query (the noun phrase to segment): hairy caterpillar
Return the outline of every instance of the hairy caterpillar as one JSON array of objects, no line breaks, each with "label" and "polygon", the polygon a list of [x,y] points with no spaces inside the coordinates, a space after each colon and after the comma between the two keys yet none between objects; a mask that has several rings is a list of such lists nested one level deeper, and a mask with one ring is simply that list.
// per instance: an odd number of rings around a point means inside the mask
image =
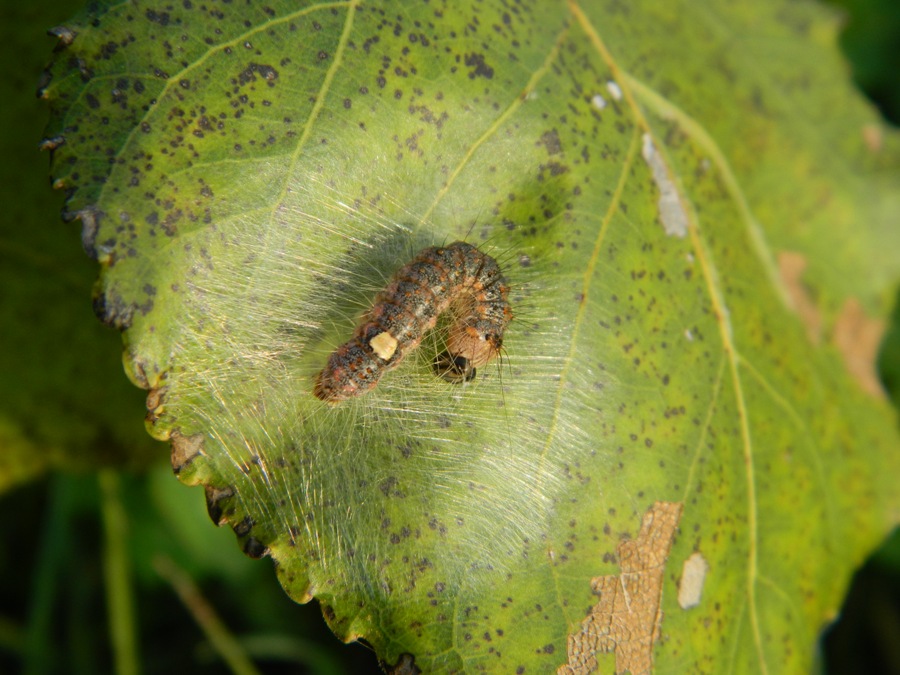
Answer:
[{"label": "hairy caterpillar", "polygon": [[360,395],[374,388],[383,374],[395,367],[419,345],[426,332],[435,326],[439,316],[450,308],[455,319],[449,330],[446,349],[435,361],[435,371],[447,381],[458,383],[474,378],[476,367],[482,366],[497,356],[502,346],[503,334],[513,315],[507,299],[509,288],[497,262],[468,243],[456,242],[449,245],[426,248],[396,273],[388,284],[376,297],[374,305],[365,315],[350,340],[336,349],[315,381],[314,394],[320,399],[334,403]]}]

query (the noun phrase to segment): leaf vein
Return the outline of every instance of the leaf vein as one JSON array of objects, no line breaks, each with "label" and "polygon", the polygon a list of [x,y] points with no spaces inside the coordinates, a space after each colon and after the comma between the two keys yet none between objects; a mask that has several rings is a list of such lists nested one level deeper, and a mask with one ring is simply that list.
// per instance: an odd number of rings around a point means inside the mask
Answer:
[{"label": "leaf vein", "polygon": [[542,77],[546,74],[557,57],[562,44],[568,36],[569,26],[568,22],[558,34],[553,46],[542,64],[531,76],[522,91],[507,107],[469,148],[466,153],[449,176],[445,184],[441,187],[432,203],[420,219],[420,224],[427,222],[434,210],[449,191],[455,181],[479,148],[489,139],[496,134],[499,129],[520,107],[534,89]]},{"label": "leaf vein", "polygon": [[[269,20],[228,41],[211,47],[202,55],[176,74],[170,76],[157,97],[147,108],[140,120],[135,122],[127,137],[123,140],[120,148],[115,157],[116,161],[120,158],[134,137],[141,128],[140,122],[147,120],[163,102],[168,92],[188,73],[199,67],[204,63],[215,53],[227,47],[247,40],[253,35],[265,29],[316,11],[345,6],[355,7],[355,2],[339,1],[341,2],[323,3],[307,7],[279,18]],[[111,182],[107,182],[102,189],[98,198],[98,202],[102,200],[104,194]],[[86,87],[82,93],[87,92]]]},{"label": "leaf vein", "polygon": [[551,445],[558,429],[563,394],[570,369],[576,357],[578,337],[583,323],[594,274],[601,249],[614,214],[618,212],[623,192],[631,172],[631,168],[638,153],[639,137],[636,127],[614,192],[602,221],[589,261],[584,274],[581,293],[582,299],[575,317],[571,333],[570,347],[560,374],[553,410],[553,416],[540,457],[537,475],[539,481],[545,474],[545,466]]}]

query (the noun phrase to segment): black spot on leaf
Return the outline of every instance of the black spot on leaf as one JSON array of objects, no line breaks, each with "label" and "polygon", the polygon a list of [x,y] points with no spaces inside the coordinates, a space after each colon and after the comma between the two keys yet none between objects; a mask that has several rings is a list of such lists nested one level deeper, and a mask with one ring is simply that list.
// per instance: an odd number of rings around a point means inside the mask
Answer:
[{"label": "black spot on leaf", "polygon": [[486,63],[484,55],[479,53],[472,53],[465,56],[465,65],[473,69],[469,73],[469,78],[474,79],[477,77],[483,77],[487,79],[492,79],[494,74],[494,69]]}]

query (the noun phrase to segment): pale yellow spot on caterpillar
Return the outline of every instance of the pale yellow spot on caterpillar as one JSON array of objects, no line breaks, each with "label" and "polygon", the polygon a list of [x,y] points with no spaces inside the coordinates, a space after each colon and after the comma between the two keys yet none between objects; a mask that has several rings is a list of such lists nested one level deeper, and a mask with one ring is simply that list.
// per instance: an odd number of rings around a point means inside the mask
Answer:
[{"label": "pale yellow spot on caterpillar", "polygon": [[385,360],[390,359],[394,354],[398,346],[398,340],[388,332],[384,331],[371,339],[369,345],[377,356]]}]

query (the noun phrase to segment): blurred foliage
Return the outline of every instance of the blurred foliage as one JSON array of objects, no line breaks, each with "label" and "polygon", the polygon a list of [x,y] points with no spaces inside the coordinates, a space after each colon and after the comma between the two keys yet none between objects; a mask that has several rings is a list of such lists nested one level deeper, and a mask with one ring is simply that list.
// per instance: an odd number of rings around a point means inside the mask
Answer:
[{"label": "blurred foliage", "polygon": [[[323,623],[317,603],[301,606],[287,599],[268,564],[253,561],[236,551],[231,530],[212,528],[196,491],[188,490],[172,479],[169,466],[163,464],[140,475],[122,475],[121,496],[128,519],[127,549],[136,591],[139,650],[142,672],[185,672],[214,675],[229,672],[173,591],[158,575],[153,563],[164,555],[201,586],[204,596],[263,673],[297,673],[326,674],[378,672],[372,654],[361,645],[341,646]],[[0,547],[0,575],[21,581],[0,585],[0,673],[112,673],[112,657],[109,645],[102,561],[104,535],[100,518],[102,496],[95,477],[60,473],[47,481],[20,488],[5,496],[4,506],[14,505],[23,518],[4,521],[3,540],[7,545]]]},{"label": "blurred foliage", "polygon": [[[898,529],[856,575],[839,619],[823,638],[825,670],[830,675],[848,675],[858,673],[881,673],[893,675],[900,673],[900,529]],[[829,0],[845,14],[846,23],[841,38],[841,44],[849,61],[855,81],[889,121],[900,125],[900,4],[894,0]],[[900,408],[900,297],[898,297],[890,327],[882,345],[879,363],[881,377],[895,405]]]},{"label": "blurred foliage", "polygon": [[841,45],[851,65],[854,78],[858,85],[883,113],[886,118],[896,124],[900,123],[900,47],[900,4],[894,0],[829,0],[830,4],[840,8],[846,17],[846,25],[841,37]]},{"label": "blurred foliage", "polygon": [[[900,674],[900,528],[877,550],[855,576],[838,620],[823,636],[824,670],[829,675],[854,675],[858,673]],[[879,362],[880,374],[895,405],[900,408],[900,297],[893,312],[890,328],[883,342]],[[900,14],[895,27],[900,31]]]},{"label": "blurred foliage", "polygon": [[[32,95],[54,39],[41,37],[46,29],[72,16],[81,0],[0,1],[0,52],[7,67],[0,82],[0,152],[6,161],[0,167],[0,189],[5,211],[0,226],[0,300],[18,303],[16,331],[4,325],[0,365],[0,488],[38,476],[57,465],[69,469],[3,494],[0,506],[8,515],[0,525],[0,672],[108,673],[112,665],[103,595],[101,499],[95,475],[71,471],[77,464],[63,446],[88,454],[118,464],[139,445],[143,472],[124,476],[124,503],[129,519],[129,542],[138,607],[142,664],[146,672],[225,673],[195,623],[151,565],[155,555],[165,554],[200,583],[205,596],[251,652],[262,672],[375,673],[374,658],[365,648],[341,646],[325,627],[316,604],[297,606],[286,598],[268,564],[245,559],[235,547],[232,532],[209,527],[199,491],[185,489],[169,476],[166,446],[150,442],[133,410],[140,410],[142,394],[121,375],[119,336],[91,318],[89,297],[97,267],[81,252],[79,227],[58,221],[63,195],[50,193],[46,179],[47,158],[36,152],[47,112]],[[900,535],[895,534],[859,573],[840,619],[822,645],[828,673],[900,673]],[[843,40],[857,82],[892,122],[900,121],[900,6],[895,0],[836,0],[849,16]],[[896,312],[882,352],[881,370],[895,403],[900,402],[900,310]],[[27,472],[12,478],[2,472],[13,451],[32,459]],[[54,307],[82,306],[84,316],[76,323],[64,322],[73,312],[55,313]],[[15,285],[15,278],[43,278],[40,286]]]},{"label": "blurred foliage", "polygon": [[4,211],[0,226],[0,316],[3,324],[0,377],[0,491],[52,468],[89,469],[103,464],[139,467],[159,456],[161,447],[149,439],[140,418],[143,395],[122,376],[120,336],[93,319],[90,298],[97,274],[96,264],[85,255],[80,244],[80,226],[59,221],[64,195],[48,190],[47,155],[36,151],[47,119],[46,105],[35,97],[36,85],[54,42],[44,34],[50,24],[50,6],[60,19],[75,10],[81,2],[12,3],[4,0],[0,28],[0,49],[7,68],[0,84],[4,105],[0,107],[0,153],[0,186]]}]

